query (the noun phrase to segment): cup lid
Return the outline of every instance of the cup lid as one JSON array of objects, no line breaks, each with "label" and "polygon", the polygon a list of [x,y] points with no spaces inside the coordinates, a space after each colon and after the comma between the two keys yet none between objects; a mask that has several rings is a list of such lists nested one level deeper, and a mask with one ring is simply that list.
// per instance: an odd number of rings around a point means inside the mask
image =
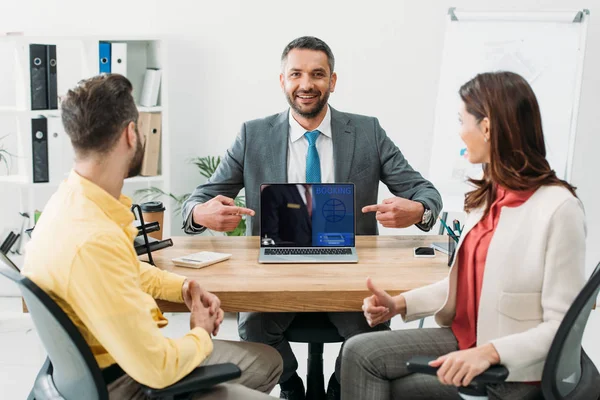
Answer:
[{"label": "cup lid", "polygon": [[149,201],[151,202],[147,202],[140,204],[140,207],[143,212],[160,212],[165,210],[165,208],[162,202],[160,201]]}]

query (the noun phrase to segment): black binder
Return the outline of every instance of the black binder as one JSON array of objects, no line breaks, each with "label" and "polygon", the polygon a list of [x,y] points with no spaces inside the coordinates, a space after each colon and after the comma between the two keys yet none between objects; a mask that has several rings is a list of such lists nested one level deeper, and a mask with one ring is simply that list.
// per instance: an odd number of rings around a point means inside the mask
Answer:
[{"label": "black binder", "polygon": [[48,78],[47,63],[47,48],[45,45],[35,44],[30,44],[30,72],[31,94],[31,110],[42,110],[48,108],[48,95],[47,91],[48,87],[47,82]]},{"label": "black binder", "polygon": [[47,87],[48,105],[48,109],[58,109],[57,77],[57,62],[56,45],[47,45],[47,65]]},{"label": "black binder", "polygon": [[39,117],[32,119],[32,153],[33,175],[33,182],[36,183],[49,182],[48,153],[47,122],[46,117]]}]

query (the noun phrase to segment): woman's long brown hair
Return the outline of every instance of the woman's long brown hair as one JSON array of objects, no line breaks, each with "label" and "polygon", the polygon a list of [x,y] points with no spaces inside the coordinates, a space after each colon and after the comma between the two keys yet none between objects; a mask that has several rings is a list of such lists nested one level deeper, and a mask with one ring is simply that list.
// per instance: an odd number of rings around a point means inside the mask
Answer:
[{"label": "woman's long brown hair", "polygon": [[468,179],[476,188],[465,195],[465,210],[468,211],[485,206],[486,215],[495,197],[495,184],[514,191],[531,191],[545,185],[563,186],[575,196],[575,188],[565,181],[558,178],[546,159],[546,150],[539,107],[535,94],[529,84],[520,75],[510,72],[481,73],[460,88],[459,93],[468,113],[472,114],[478,122],[487,117],[490,122],[490,162],[483,167],[484,174],[482,179]]}]

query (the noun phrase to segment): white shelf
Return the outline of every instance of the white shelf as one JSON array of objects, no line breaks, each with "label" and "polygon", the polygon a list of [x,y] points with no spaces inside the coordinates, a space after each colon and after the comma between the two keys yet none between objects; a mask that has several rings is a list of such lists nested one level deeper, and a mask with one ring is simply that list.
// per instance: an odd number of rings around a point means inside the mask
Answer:
[{"label": "white shelf", "polygon": [[159,175],[160,176],[138,176],[130,178],[125,179],[124,182],[127,183],[148,183],[148,184],[156,182],[161,182],[164,180],[163,176]]},{"label": "white shelf", "polygon": [[148,113],[155,112],[161,112],[163,111],[163,107],[161,106],[147,107],[141,106],[137,106],[138,111],[141,112],[150,112]]},{"label": "white shelf", "polygon": [[16,107],[6,106],[0,106],[0,114],[13,114],[19,112],[21,111]]},{"label": "white shelf", "polygon": [[57,109],[47,110],[49,109],[41,110],[31,110],[23,109],[16,107],[0,107],[0,115],[19,115],[34,116],[38,115],[49,116],[61,116],[61,110]]},{"label": "white shelf", "polygon": [[[168,92],[167,43],[164,38],[139,35],[116,36],[112,35],[52,36],[4,36],[0,32],[0,43],[5,51],[1,54],[7,58],[13,54],[11,66],[7,66],[9,59],[0,72],[13,79],[3,79],[0,85],[14,81],[14,95],[6,96],[0,109],[0,137],[9,134],[3,145],[17,156],[12,160],[11,171],[14,175],[0,176],[0,185],[13,185],[20,193],[20,209],[31,214],[36,209],[42,210],[52,192],[59,186],[61,182],[33,183],[31,119],[41,116],[48,117],[49,121],[61,115],[61,110],[31,110],[29,44],[35,43],[56,45],[59,69],[57,81],[57,94],[63,95],[83,79],[87,79],[98,74],[99,46],[100,41],[127,43],[127,78],[132,82],[134,99],[139,112],[150,113],[162,113],[162,127],[159,169],[161,176],[138,176],[125,180],[124,191],[129,195],[139,189],[154,186],[158,187],[166,192],[170,191],[170,139],[168,133]],[[138,104],[145,72],[149,68],[158,68],[162,70],[161,85],[157,106],[147,108]],[[170,233],[170,215],[165,215],[164,230]],[[58,126],[58,122],[52,122]]]},{"label": "white shelf", "polygon": [[8,183],[23,184],[27,184],[27,177],[22,175],[7,175],[3,176],[0,176],[0,182]]},{"label": "white shelf", "polygon": [[29,188],[33,188],[48,187],[46,188],[58,187],[62,181],[53,182],[42,182],[34,183],[28,180],[27,176],[19,175],[8,175],[6,176],[0,176],[0,182],[17,184],[23,187]]},{"label": "white shelf", "polygon": [[34,188],[39,188],[43,187],[48,188],[58,188],[58,187],[62,182],[63,181],[57,182],[53,182],[41,182],[37,183],[29,182],[27,183],[27,187]]}]

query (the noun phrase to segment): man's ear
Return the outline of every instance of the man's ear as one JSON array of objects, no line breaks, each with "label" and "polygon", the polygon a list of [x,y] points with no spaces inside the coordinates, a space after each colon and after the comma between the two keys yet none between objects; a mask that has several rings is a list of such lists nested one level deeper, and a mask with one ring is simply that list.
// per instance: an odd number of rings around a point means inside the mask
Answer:
[{"label": "man's ear", "polygon": [[330,83],[330,92],[332,93],[334,92],[337,80],[337,73],[334,72],[331,76]]},{"label": "man's ear", "polygon": [[135,122],[129,122],[129,123],[125,129],[125,133],[127,141],[128,146],[132,148],[136,148],[139,138],[136,132],[135,126]]}]

